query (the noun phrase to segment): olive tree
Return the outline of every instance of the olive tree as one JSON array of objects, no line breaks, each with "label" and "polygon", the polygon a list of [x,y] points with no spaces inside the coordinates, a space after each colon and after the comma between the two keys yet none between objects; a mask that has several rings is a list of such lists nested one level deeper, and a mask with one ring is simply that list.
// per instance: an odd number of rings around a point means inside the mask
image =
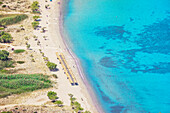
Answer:
[{"label": "olive tree", "polygon": [[47,63],[47,67],[51,70],[55,70],[57,66],[57,64],[53,63],[48,61]]},{"label": "olive tree", "polygon": [[31,6],[32,11],[35,12],[39,9],[39,2],[38,1],[34,1]]},{"label": "olive tree", "polygon": [[63,106],[63,102],[59,100],[58,100],[53,103],[58,105],[58,107],[62,107]]},{"label": "olive tree", "polygon": [[11,42],[13,38],[12,37],[10,34],[3,31],[1,32],[0,33],[0,42],[3,43],[7,43]]},{"label": "olive tree", "polygon": [[52,91],[49,91],[47,95],[49,99],[53,101],[53,102],[57,99],[58,99],[57,93]]},{"label": "olive tree", "polygon": [[5,50],[0,50],[0,60],[8,60],[9,52]]}]

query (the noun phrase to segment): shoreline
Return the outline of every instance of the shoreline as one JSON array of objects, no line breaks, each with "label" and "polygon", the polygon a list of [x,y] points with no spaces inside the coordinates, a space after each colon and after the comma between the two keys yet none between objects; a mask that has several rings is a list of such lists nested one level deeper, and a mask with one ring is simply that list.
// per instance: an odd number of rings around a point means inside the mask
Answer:
[{"label": "shoreline", "polygon": [[[48,1],[44,1],[38,0],[40,8],[39,9],[41,13],[40,15],[39,28],[35,29],[32,29],[31,23],[33,20],[32,16],[33,18],[34,14],[30,15],[29,22],[28,21],[30,27],[29,30],[29,37],[30,37],[28,41],[27,42],[31,45],[30,50],[31,48],[31,52],[35,52],[39,53],[43,61],[46,70],[42,69],[50,76],[53,74],[56,74],[58,78],[56,79],[55,80],[54,87],[48,90],[44,90],[36,91],[33,92],[28,95],[24,95],[24,97],[17,97],[19,98],[15,100],[15,102],[10,104],[9,106],[16,105],[14,104],[31,105],[43,105],[50,100],[48,98],[46,93],[50,90],[56,92],[59,99],[63,102],[65,106],[70,106],[70,98],[68,94],[73,94],[73,95],[76,99],[76,101],[80,103],[82,108],[84,108],[84,111],[89,111],[92,113],[103,113],[103,112],[92,88],[88,82],[81,66],[81,62],[80,61],[72,51],[69,45],[67,38],[67,34],[63,32],[64,30],[63,22],[64,14],[66,14],[67,8],[69,0],[63,0],[65,1],[57,0],[53,0],[52,2]],[[78,83],[78,85],[72,86],[69,81],[67,77],[64,73],[64,71],[58,59],[57,60],[56,52],[60,52],[63,53],[64,57],[76,78]],[[49,71],[49,70],[46,66],[45,62],[42,58],[47,57],[49,61],[54,63],[57,64],[58,71]],[[41,32],[41,28],[45,28],[45,32]],[[45,8],[45,5],[49,5],[50,8]],[[18,46],[25,49],[25,45],[21,46]],[[41,93],[41,96],[37,96],[38,93]],[[31,4],[34,0],[29,0]],[[41,56],[41,51],[43,54],[43,56]],[[36,41],[34,37],[34,36],[36,36]],[[24,31],[24,35],[26,35],[25,33]]]},{"label": "shoreline", "polygon": [[[64,11],[63,7],[62,7],[64,3],[62,2],[64,1],[60,1],[60,5],[59,10],[60,10],[59,21],[59,30],[61,31],[59,31],[64,44],[67,50],[67,51],[73,59],[76,65],[76,67],[78,71],[80,77],[82,81],[85,86],[88,93],[91,98],[91,100],[96,109],[97,109],[98,113],[104,113],[104,111],[101,106],[100,104],[99,106],[99,101],[98,101],[95,93],[90,85],[87,80],[84,73],[83,74],[83,69],[82,69],[80,60],[78,59],[74,52],[71,52],[73,51],[69,48],[66,40],[63,33],[64,33],[64,29],[63,31],[64,27],[63,29],[64,25],[63,26],[64,22]],[[64,0],[67,2],[69,2],[69,0],[68,1]]]}]

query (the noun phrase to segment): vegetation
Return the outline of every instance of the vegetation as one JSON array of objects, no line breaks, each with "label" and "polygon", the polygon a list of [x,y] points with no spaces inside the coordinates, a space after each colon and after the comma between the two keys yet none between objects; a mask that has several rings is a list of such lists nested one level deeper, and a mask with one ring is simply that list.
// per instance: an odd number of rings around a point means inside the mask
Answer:
[{"label": "vegetation", "polygon": [[35,74],[27,75],[23,74],[11,75],[0,74],[0,98],[5,97],[12,94],[18,94],[30,91],[32,91],[40,89],[52,87],[52,83],[51,82],[48,78],[48,76],[40,74]]},{"label": "vegetation", "polygon": [[58,100],[53,103],[58,105],[58,107],[62,107],[63,103],[62,101]]},{"label": "vegetation", "polygon": [[13,38],[12,37],[10,34],[3,31],[1,32],[0,33],[0,42],[3,43],[7,43],[11,42]]},{"label": "vegetation", "polygon": [[22,64],[26,62],[24,61],[17,61],[18,64]]},{"label": "vegetation", "polygon": [[31,8],[33,13],[37,13],[37,12],[39,8],[39,2],[38,1],[34,1],[31,6]]},{"label": "vegetation", "polygon": [[2,8],[5,8],[6,6],[7,5],[2,5]]},{"label": "vegetation", "polygon": [[34,62],[35,62],[34,58],[33,57],[31,61]]},{"label": "vegetation", "polygon": [[39,25],[39,22],[35,21],[33,23],[32,21],[32,26],[35,30]]},{"label": "vegetation", "polygon": [[0,15],[0,25],[10,25],[15,24],[19,22],[24,20],[25,19],[29,17],[25,14],[19,14],[21,15],[15,14],[11,14],[9,15]]},{"label": "vegetation", "polygon": [[86,111],[83,113],[92,113],[90,111]]},{"label": "vegetation", "polygon": [[6,28],[0,27],[0,30],[4,30]]},{"label": "vegetation", "polygon": [[33,18],[35,21],[39,18],[41,17],[39,16],[33,16]]},{"label": "vegetation", "polygon": [[28,50],[30,48],[30,44],[28,44],[27,47]]},{"label": "vegetation", "polygon": [[[8,55],[9,57],[9,52],[5,50],[0,50],[0,71],[3,72],[4,74],[5,70],[3,70],[4,68],[15,67],[12,65],[16,62],[9,60]],[[1,70],[2,70],[3,71],[1,71]]]},{"label": "vegetation", "polygon": [[0,60],[8,60],[9,52],[5,50],[0,50]]},{"label": "vegetation", "polygon": [[75,101],[73,105],[74,106],[74,110],[77,112],[80,112],[84,110],[81,106],[79,102]]},{"label": "vegetation", "polygon": [[75,99],[72,94],[68,94],[70,97],[71,105],[75,112],[81,112],[85,109],[82,108],[80,103],[76,101],[76,97]]},{"label": "vegetation", "polygon": [[7,74],[12,74],[17,72],[17,70],[15,69],[6,70],[8,69],[3,69],[1,70],[0,71],[1,75],[2,73]]},{"label": "vegetation", "polygon": [[52,75],[52,76],[57,79],[59,77],[55,74]]},{"label": "vegetation", "polygon": [[11,111],[3,111],[5,112],[0,112],[3,113],[14,113]]},{"label": "vegetation", "polygon": [[53,101],[53,102],[57,99],[58,99],[57,93],[52,91],[49,91],[47,95],[49,99]]},{"label": "vegetation", "polygon": [[15,52],[13,53],[22,53],[26,51],[23,49],[18,49],[13,51]]},{"label": "vegetation", "polygon": [[8,68],[13,67],[11,68],[15,67],[12,65],[16,62],[9,60],[4,61],[0,60],[0,70],[5,69],[3,68]]},{"label": "vegetation", "polygon": [[57,64],[53,63],[48,61],[47,63],[47,67],[51,70],[56,70],[56,68]]},{"label": "vegetation", "polygon": [[16,71],[14,70],[6,70],[3,68],[13,68],[14,67],[13,64],[16,63],[8,58],[9,54],[9,52],[5,50],[0,50],[0,73],[10,73]]},{"label": "vegetation", "polygon": [[0,2],[0,5],[4,4],[2,3],[4,2]]}]

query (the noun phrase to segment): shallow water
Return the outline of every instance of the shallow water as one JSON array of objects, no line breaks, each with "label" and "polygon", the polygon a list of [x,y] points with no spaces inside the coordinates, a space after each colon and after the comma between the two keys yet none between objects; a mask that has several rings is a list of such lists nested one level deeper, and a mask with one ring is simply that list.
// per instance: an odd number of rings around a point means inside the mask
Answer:
[{"label": "shallow water", "polygon": [[162,113],[166,113],[170,112],[170,52],[170,1],[168,0],[117,0],[70,0],[68,13],[65,15],[64,22],[64,29],[69,38],[68,37],[69,42],[68,42],[72,49],[81,61],[85,73],[89,81],[97,95],[97,97],[106,113],[112,113],[149,113],[147,112],[156,113],[160,112]]}]

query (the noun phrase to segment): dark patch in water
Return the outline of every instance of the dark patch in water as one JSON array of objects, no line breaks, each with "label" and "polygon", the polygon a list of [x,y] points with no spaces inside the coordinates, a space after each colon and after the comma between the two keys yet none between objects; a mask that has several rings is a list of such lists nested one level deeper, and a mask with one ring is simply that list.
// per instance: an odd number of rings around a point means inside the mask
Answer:
[{"label": "dark patch in water", "polygon": [[99,47],[99,49],[104,49],[105,47],[106,46],[103,46]]},{"label": "dark patch in water", "polygon": [[96,86],[98,87],[98,90],[101,95],[101,97],[104,101],[105,102],[110,104],[114,104],[116,103],[112,101],[100,88],[99,84],[96,82]]},{"label": "dark patch in water", "polygon": [[134,19],[132,18],[130,18],[130,22],[134,21]]},{"label": "dark patch in water", "polygon": [[107,40],[111,39],[115,40],[116,39],[124,39],[124,41],[126,37],[123,36],[125,33],[129,35],[130,35],[130,32],[124,30],[124,26],[108,26],[106,27],[97,27],[93,30],[96,31],[94,33],[98,36],[106,37]]},{"label": "dark patch in water", "polygon": [[109,52],[114,50],[110,49],[107,49],[106,51],[110,51]]},{"label": "dark patch in water", "polygon": [[113,106],[112,105],[111,110],[112,108],[111,113],[121,113],[123,111],[124,107],[119,105],[115,106]]},{"label": "dark patch in water", "polygon": [[112,52],[114,50],[110,49],[107,49],[105,53],[105,54],[114,55]]},{"label": "dark patch in water", "polygon": [[113,54],[112,52],[106,52],[106,54],[110,55],[114,55]]},{"label": "dark patch in water", "polygon": [[116,63],[113,61],[112,57],[103,57],[99,62],[99,64],[105,67],[109,68],[113,68],[117,67]]},{"label": "dark patch in water", "polygon": [[101,95],[102,93],[102,98],[105,102],[109,103],[114,104],[114,102],[112,102],[110,98],[102,91],[100,90]]},{"label": "dark patch in water", "polygon": [[142,71],[140,72],[147,73],[156,73],[163,74],[170,73],[170,63],[161,63],[153,65],[152,66],[151,64],[152,68],[148,68],[151,66],[149,65],[150,66],[146,65],[143,65],[144,69],[140,69],[141,65],[140,67],[134,67],[132,71],[135,72]]},{"label": "dark patch in water", "polygon": [[[119,60],[119,64],[120,62],[122,66],[126,68],[131,69],[131,72],[135,72],[136,73],[140,71],[140,72],[147,73],[157,73],[161,74],[170,73],[170,62],[161,62],[148,65],[147,63],[147,65],[143,64],[141,66],[141,63],[140,65],[138,61],[134,60],[135,56],[136,53],[139,52],[150,53],[150,54],[154,53],[158,53],[158,51],[152,48],[151,49],[149,48],[145,48],[141,49],[134,49],[125,51],[121,51],[120,53],[122,57],[123,55],[124,60],[123,61]],[[169,51],[167,50],[169,49],[165,49],[162,51],[160,51],[160,53],[165,54]],[[166,54],[168,55],[170,53]],[[126,63],[123,63],[124,62]]]},{"label": "dark patch in water", "polygon": [[[119,54],[120,57],[117,57],[119,64],[120,65],[125,68],[130,69],[131,69],[131,72],[138,73],[136,72],[151,73],[157,73],[161,74],[170,73],[170,62],[157,62],[159,61],[154,62],[151,64],[139,64],[141,63],[137,60],[135,60],[136,58],[136,53],[140,52],[141,53],[146,54],[144,53],[153,54],[153,53],[156,54],[156,53],[161,54],[170,55],[170,18],[167,18],[161,21],[145,27],[142,31],[142,32],[137,35],[139,36],[134,39],[136,39],[135,43],[136,43],[142,48],[138,49],[133,49],[120,51]],[[153,58],[154,60],[154,55]]]},{"label": "dark patch in water", "polygon": [[137,39],[136,42],[137,44],[142,47],[153,47],[157,46],[159,50],[159,47],[163,46],[161,45],[165,46],[169,46],[170,44],[170,18],[167,18],[159,22],[155,23],[151,24],[153,25],[145,26],[145,27],[142,31],[142,32],[137,35],[139,36],[135,38]]}]

